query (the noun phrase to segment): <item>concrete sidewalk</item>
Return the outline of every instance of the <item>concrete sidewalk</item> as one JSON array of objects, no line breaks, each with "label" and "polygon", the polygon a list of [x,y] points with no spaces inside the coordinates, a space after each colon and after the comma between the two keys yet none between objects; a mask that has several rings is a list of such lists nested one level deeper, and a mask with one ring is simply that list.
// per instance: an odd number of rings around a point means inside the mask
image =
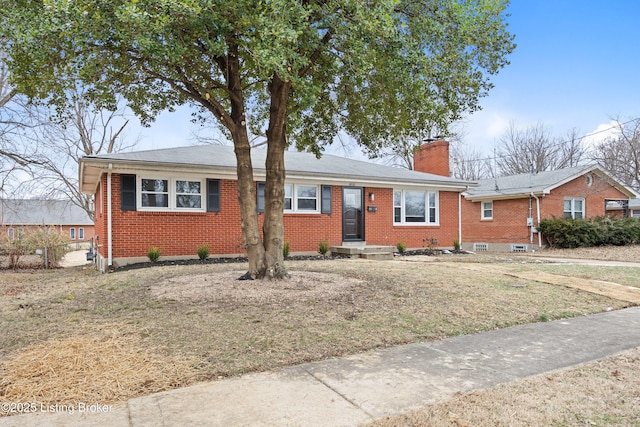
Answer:
[{"label": "concrete sidewalk", "polygon": [[448,399],[458,392],[468,392],[525,377],[603,358],[640,346],[640,306],[627,309],[559,321],[531,324],[426,343],[412,344],[335,359],[294,366],[276,372],[252,374],[237,378],[202,384],[134,399],[125,404],[113,406],[107,413],[72,412],[40,413],[0,418],[0,426],[241,426],[356,426],[374,419],[403,412]]}]

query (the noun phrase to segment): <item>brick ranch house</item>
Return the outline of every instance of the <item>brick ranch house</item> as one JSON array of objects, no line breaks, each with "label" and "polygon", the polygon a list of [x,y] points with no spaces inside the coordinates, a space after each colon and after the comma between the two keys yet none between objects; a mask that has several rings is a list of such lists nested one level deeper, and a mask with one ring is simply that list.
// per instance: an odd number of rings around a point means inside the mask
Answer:
[{"label": "brick ranch house", "polygon": [[[461,242],[463,248],[478,251],[530,251],[543,246],[544,240],[534,227],[541,219],[566,216],[587,218],[608,214],[617,215],[613,206],[627,206],[630,198],[639,197],[634,191],[618,182],[596,165],[468,182],[451,178],[449,168],[449,144],[442,140],[422,145],[414,157],[414,171],[328,155],[318,159],[310,153],[286,152],[285,212],[284,216],[285,236],[292,253],[317,253],[320,241],[334,247],[351,244],[393,246],[402,241],[408,248],[422,248],[434,241],[441,247],[452,247],[455,239]],[[148,249],[153,246],[160,247],[164,259],[195,258],[198,246],[208,244],[211,254],[219,256],[243,254],[235,159],[232,146],[208,145],[83,157],[80,163],[80,182],[82,193],[94,195],[98,267],[105,272],[109,267],[147,260]],[[265,150],[254,149],[252,153],[258,208],[263,204]]]},{"label": "brick ranch house", "polygon": [[544,238],[535,228],[541,219],[560,218],[590,218],[607,215],[618,216],[632,216],[632,212],[629,208],[629,200],[637,196],[635,191],[615,180],[605,171],[596,164],[536,173],[516,175],[480,180],[477,185],[463,193],[464,199],[462,205],[462,234],[464,238],[463,248],[476,251],[525,251],[534,250],[544,245]]},{"label": "brick ranch house", "polygon": [[[199,246],[207,244],[212,255],[237,255],[243,253],[240,213],[237,191],[236,160],[232,146],[206,145],[83,157],[80,162],[80,185],[83,193],[95,196],[95,220],[98,245],[97,261],[100,269],[105,272],[109,267],[147,260],[148,249],[155,246],[161,249],[163,258],[195,258]],[[415,169],[432,174],[327,155],[319,159],[310,153],[286,152],[285,212],[284,216],[285,240],[289,242],[291,253],[317,253],[320,241],[332,246],[347,244],[394,246],[402,241],[410,248],[424,247],[426,240],[436,239],[443,246],[451,246],[455,239],[461,239],[460,205],[461,195],[472,183],[449,177],[448,142],[437,141],[425,145],[415,158]],[[258,208],[263,202],[266,150],[254,149],[252,153]]]},{"label": "brick ranch house", "polygon": [[89,241],[94,235],[94,224],[85,210],[74,204],[69,200],[12,199],[0,199],[0,223],[9,241],[19,238],[31,229],[44,227],[53,229],[67,236],[70,242],[78,242]]}]

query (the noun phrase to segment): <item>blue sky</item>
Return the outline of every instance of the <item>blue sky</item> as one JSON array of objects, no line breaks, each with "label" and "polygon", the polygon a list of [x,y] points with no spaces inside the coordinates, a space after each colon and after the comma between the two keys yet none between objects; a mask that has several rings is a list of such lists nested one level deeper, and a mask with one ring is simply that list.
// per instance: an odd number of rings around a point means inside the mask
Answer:
[{"label": "blue sky", "polygon": [[[640,116],[640,27],[640,0],[513,0],[508,9],[509,31],[514,34],[517,47],[509,58],[511,63],[492,79],[495,87],[481,102],[482,110],[467,118],[462,126],[463,141],[485,153],[490,152],[511,121],[522,127],[541,123],[559,138],[575,127],[581,136],[609,128],[613,117],[628,119]],[[191,133],[199,127],[189,124],[189,112],[163,113],[151,128],[142,130],[134,129],[129,130],[129,138],[135,138],[140,131],[140,141],[135,149],[162,148],[194,144]],[[606,136],[600,132],[596,137]],[[355,149],[352,156],[358,156]]]},{"label": "blue sky", "polygon": [[539,123],[548,127],[554,135],[562,136],[575,127],[581,136],[610,127],[612,118],[633,118],[640,114],[640,93],[638,44],[640,40],[640,27],[637,20],[640,15],[640,2],[633,0],[513,0],[507,11],[512,15],[507,20],[510,32],[516,36],[517,48],[510,57],[511,64],[506,67],[492,80],[496,86],[482,102],[483,110],[473,115],[466,124],[465,141],[486,149],[493,146],[511,120],[521,127]]}]

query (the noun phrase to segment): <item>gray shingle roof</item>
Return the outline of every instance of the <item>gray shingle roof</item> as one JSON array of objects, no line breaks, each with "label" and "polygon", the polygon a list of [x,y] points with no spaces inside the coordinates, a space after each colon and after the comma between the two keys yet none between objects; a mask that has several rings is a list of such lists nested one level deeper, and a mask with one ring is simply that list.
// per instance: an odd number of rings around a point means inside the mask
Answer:
[{"label": "gray shingle roof", "polygon": [[632,190],[617,182],[613,178],[597,165],[588,165],[534,173],[519,174],[494,178],[479,180],[477,186],[468,190],[465,194],[466,197],[474,200],[495,198],[496,199],[528,195],[532,193],[539,195],[546,194],[553,189],[585,174],[591,172],[597,172],[601,174],[605,174],[617,187],[631,196],[634,194]]},{"label": "gray shingle roof", "polygon": [[[429,185],[446,185],[464,187],[473,183],[439,175],[423,173],[400,168],[351,159],[325,154],[319,160],[312,153],[285,151],[285,167],[288,175],[298,175],[337,178],[347,182],[351,180],[374,180],[392,182],[402,182],[419,183]],[[227,169],[236,170],[236,158],[232,147],[220,145],[199,145],[192,146],[83,157],[82,162],[94,164],[99,162],[127,163],[150,164],[159,164],[169,168],[171,165],[198,166],[205,168]],[[266,155],[266,150],[254,148],[252,152],[252,159],[254,170],[257,174],[264,174]]]},{"label": "gray shingle roof", "polygon": [[8,199],[0,200],[0,218],[3,225],[68,225],[72,226],[85,225],[94,225],[87,212],[70,201],[60,200],[46,200],[26,199],[6,200]]}]

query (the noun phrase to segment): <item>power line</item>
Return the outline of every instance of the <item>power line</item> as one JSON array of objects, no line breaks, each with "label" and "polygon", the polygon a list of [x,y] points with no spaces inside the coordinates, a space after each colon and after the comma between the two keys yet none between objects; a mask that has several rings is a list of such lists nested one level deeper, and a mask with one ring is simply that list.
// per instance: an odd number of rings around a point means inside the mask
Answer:
[{"label": "power line", "polygon": [[[640,121],[640,116],[622,123],[618,122],[617,124],[612,126],[608,128],[597,131],[575,138],[576,140],[581,141],[586,138],[591,136],[610,131],[614,129],[623,127],[628,124],[636,121]],[[465,162],[483,162],[507,158],[512,157],[506,154],[499,156],[495,154],[493,156],[477,159],[464,159]],[[565,144],[571,141],[567,139],[558,141],[549,145],[549,148],[551,148]]]}]

